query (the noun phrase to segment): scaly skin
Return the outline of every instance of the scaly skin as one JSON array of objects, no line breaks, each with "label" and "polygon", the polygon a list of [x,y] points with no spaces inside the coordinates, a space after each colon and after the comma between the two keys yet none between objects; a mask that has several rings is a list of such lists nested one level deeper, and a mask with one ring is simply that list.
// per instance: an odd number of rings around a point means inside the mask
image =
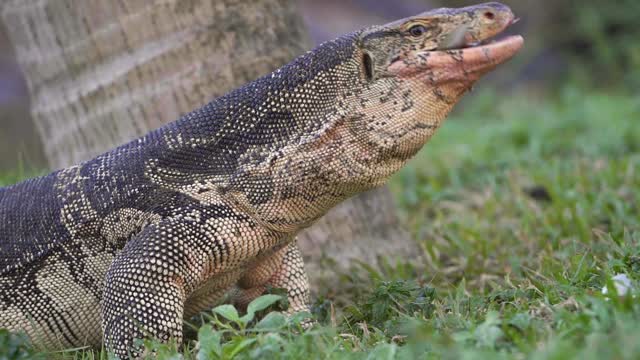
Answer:
[{"label": "scaly skin", "polygon": [[212,306],[227,294],[241,306],[262,293],[267,286],[287,288],[292,312],[308,309],[309,290],[295,235],[340,202],[357,193],[381,185],[425,144],[460,97],[484,74],[513,56],[523,44],[519,36],[488,45],[455,50],[465,45],[495,36],[513,22],[514,16],[506,6],[492,3],[460,9],[440,9],[382,26],[371,27],[327,42],[278,70],[224,96],[162,128],[85,163],[0,190],[0,327],[26,332],[35,343],[49,349],[105,344],[120,357],[140,355],[132,340],[148,336],[164,340],[182,340],[182,320]]}]

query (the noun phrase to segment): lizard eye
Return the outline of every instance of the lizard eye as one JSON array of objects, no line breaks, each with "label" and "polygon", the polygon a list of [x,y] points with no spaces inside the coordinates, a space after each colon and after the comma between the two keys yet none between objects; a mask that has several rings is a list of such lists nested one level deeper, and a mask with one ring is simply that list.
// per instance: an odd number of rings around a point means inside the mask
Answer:
[{"label": "lizard eye", "polygon": [[409,30],[409,32],[412,36],[417,37],[421,36],[428,30],[422,25],[413,25]]}]

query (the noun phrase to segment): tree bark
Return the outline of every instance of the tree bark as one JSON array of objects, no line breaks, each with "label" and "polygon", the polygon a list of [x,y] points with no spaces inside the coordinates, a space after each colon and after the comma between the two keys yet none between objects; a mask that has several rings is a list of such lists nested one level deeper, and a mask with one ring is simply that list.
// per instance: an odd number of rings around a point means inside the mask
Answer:
[{"label": "tree bark", "polygon": [[[311,47],[294,0],[257,0],[253,1],[223,0],[106,1],[98,0],[6,0],[0,10],[19,63],[26,78],[31,97],[31,112],[51,167],[59,168],[83,161],[169,122],[238,86],[270,72]],[[371,263],[380,254],[408,255],[414,244],[399,226],[392,198],[387,189],[383,188],[363,195],[341,205],[300,237],[300,243],[308,261],[312,282],[321,276],[320,258],[327,257],[346,267],[352,256]]]}]

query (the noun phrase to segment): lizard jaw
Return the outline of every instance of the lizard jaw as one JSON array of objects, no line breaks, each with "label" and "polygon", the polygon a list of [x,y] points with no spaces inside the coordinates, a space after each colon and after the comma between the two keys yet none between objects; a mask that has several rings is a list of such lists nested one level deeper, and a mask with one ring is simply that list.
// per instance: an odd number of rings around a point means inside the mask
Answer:
[{"label": "lizard jaw", "polygon": [[523,36],[515,35],[488,44],[452,50],[415,52],[410,58],[414,60],[396,61],[389,66],[388,71],[402,78],[413,78],[417,76],[433,85],[440,85],[453,82],[470,85],[497,66],[511,59],[522,47],[524,43]]}]

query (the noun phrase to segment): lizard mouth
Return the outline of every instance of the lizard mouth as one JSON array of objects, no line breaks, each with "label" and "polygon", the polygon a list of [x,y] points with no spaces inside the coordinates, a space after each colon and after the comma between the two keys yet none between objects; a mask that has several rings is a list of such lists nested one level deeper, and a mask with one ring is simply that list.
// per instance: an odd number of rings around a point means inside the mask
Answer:
[{"label": "lizard mouth", "polygon": [[417,76],[428,81],[433,85],[437,85],[449,82],[458,82],[464,84],[473,83],[480,77],[513,57],[522,47],[524,43],[523,37],[519,35],[506,36],[501,38],[495,38],[503,34],[511,26],[519,21],[509,9],[500,7],[499,12],[495,9],[483,10],[483,17],[492,21],[489,25],[477,26],[475,31],[471,30],[475,25],[464,24],[453,30],[442,39],[435,49],[421,50],[416,51],[403,60],[392,62],[387,70],[401,77]]},{"label": "lizard mouth", "polygon": [[511,35],[495,40],[492,39],[468,44],[456,49],[431,51],[433,57],[457,57],[456,61],[462,62],[466,65],[479,65],[485,63],[488,65],[498,65],[512,58],[522,47],[524,43],[523,37],[519,35]]},{"label": "lizard mouth", "polygon": [[416,52],[411,57],[413,61],[399,61],[392,63],[389,67],[389,71],[405,78],[413,77],[425,73],[427,81],[434,85],[450,82],[472,83],[491,70],[512,58],[522,47],[524,43],[523,37],[519,35],[513,35],[497,40],[486,40],[472,43],[464,44],[457,48]]},{"label": "lizard mouth", "polygon": [[479,41],[471,42],[467,44],[464,44],[456,48],[448,49],[451,50],[461,50],[477,48],[486,47],[494,45],[498,45],[502,43],[508,43],[515,40],[519,38],[522,42],[523,38],[519,35],[503,36],[498,35],[498,38],[492,38]]},{"label": "lizard mouth", "polygon": [[494,53],[499,60],[505,57],[504,61],[510,58],[518,52],[523,44],[523,37],[518,35],[512,36],[502,36],[503,33],[511,26],[519,22],[520,19],[515,17],[510,11],[502,20],[498,21],[498,26],[491,30],[486,30],[482,32],[480,36],[485,37],[479,39],[473,32],[469,31],[469,25],[461,25],[446,36],[432,53],[437,53],[443,51],[450,53],[460,50],[463,52],[456,55],[462,55],[469,54],[472,56],[478,52],[485,52],[489,51]]},{"label": "lizard mouth", "polygon": [[[447,50],[464,49],[488,45],[500,41],[494,38],[501,35],[506,29],[520,21],[520,19],[515,17],[510,12],[510,16],[501,22],[501,26],[492,34],[485,34],[486,38],[482,39],[477,39],[472,32],[469,32],[469,25],[462,25],[447,35],[438,46],[436,50]],[[502,36],[503,39],[507,37]]]}]

